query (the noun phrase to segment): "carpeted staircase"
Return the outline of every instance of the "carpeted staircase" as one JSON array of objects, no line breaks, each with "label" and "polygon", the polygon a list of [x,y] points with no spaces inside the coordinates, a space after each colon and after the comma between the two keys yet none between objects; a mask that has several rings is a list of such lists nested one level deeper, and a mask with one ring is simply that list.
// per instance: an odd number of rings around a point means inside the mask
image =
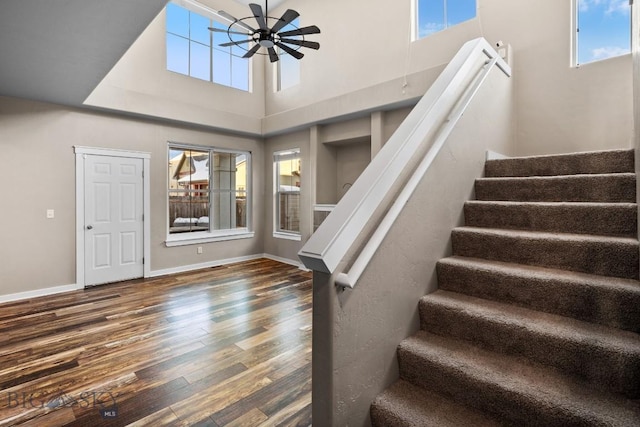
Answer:
[{"label": "carpeted staircase", "polygon": [[640,308],[639,251],[633,150],[610,151],[486,161],[485,177],[475,181],[476,200],[465,203],[465,226],[452,230],[453,257],[442,259],[437,266],[439,290],[422,298],[419,303],[421,330],[398,345],[400,379],[375,400],[370,410],[373,426],[632,426],[640,426]]}]

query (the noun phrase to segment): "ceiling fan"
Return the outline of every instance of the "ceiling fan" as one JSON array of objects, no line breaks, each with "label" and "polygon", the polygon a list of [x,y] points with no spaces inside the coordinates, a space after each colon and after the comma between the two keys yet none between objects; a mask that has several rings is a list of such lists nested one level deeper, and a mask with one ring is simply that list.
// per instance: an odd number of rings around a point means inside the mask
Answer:
[{"label": "ceiling fan", "polygon": [[[304,35],[316,34],[320,33],[320,29],[314,25],[301,28],[295,28],[292,23],[299,15],[297,11],[290,9],[286,10],[280,18],[274,18],[267,15],[269,1],[265,1],[265,13],[260,5],[254,3],[248,4],[254,15],[238,19],[224,11],[219,11],[218,14],[233,22],[225,29],[209,27],[209,31],[227,33],[230,42],[220,44],[221,47],[237,46],[247,51],[242,58],[250,58],[262,48],[266,48],[271,63],[280,60],[275,46],[298,60],[305,55],[299,51],[302,47],[318,50],[320,43],[305,40]],[[254,18],[259,28],[254,28],[245,21]],[[244,44],[255,43],[250,49],[245,48]],[[291,26],[295,29],[282,31],[286,26]],[[248,32],[234,31],[234,26]],[[277,21],[269,28],[269,20]]]}]

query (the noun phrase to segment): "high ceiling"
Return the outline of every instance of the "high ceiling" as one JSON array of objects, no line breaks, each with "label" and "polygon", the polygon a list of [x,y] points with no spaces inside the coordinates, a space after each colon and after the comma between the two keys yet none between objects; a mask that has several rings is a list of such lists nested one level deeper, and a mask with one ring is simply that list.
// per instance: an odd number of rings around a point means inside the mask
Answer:
[{"label": "high ceiling", "polygon": [[0,2],[0,95],[11,96],[71,105],[80,105],[166,4],[166,0],[13,0]]},{"label": "high ceiling", "polygon": [[[250,3],[255,3],[261,5],[264,9],[265,5],[265,1],[263,0],[234,0],[236,1],[243,4],[247,5]],[[270,0],[269,3],[269,9],[274,8],[284,2],[286,0]]]},{"label": "high ceiling", "polygon": [[[7,0],[0,2],[0,96],[9,96],[76,106],[80,106],[89,95],[166,4],[168,0]],[[264,6],[264,0],[234,0],[243,4],[255,2]],[[270,10],[286,0],[271,0],[269,4]]]}]

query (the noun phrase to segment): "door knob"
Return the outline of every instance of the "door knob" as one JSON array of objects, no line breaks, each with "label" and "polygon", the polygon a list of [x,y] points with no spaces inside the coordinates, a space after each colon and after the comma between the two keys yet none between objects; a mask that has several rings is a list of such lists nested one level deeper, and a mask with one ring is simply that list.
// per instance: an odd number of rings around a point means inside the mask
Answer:
[{"label": "door knob", "polygon": [[91,225],[89,225],[85,228],[88,230],[94,229],[93,228],[93,226]]}]

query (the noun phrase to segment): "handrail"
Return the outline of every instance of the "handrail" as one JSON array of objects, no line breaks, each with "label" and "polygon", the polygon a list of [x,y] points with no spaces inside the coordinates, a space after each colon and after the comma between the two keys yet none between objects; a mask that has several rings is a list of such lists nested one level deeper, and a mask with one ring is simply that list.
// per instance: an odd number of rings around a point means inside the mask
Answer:
[{"label": "handrail", "polygon": [[497,57],[486,62],[475,82],[466,91],[461,102],[447,119],[435,142],[399,195],[353,264],[348,273],[341,273],[336,276],[335,283],[338,286],[353,288],[395,221],[408,201],[444,144],[446,140],[461,117],[471,100],[482,84],[497,61]]},{"label": "handrail", "polygon": [[[335,282],[338,286],[353,288],[406,203],[442,147],[447,138],[493,67],[497,66],[509,77],[512,70],[484,38],[479,38],[466,43],[445,69],[409,115],[357,180],[349,191],[300,251],[299,256],[307,268],[328,273],[334,273],[338,265],[355,244],[358,237],[375,215],[387,205],[391,205],[352,265],[348,273],[337,274]],[[425,141],[433,143],[405,184],[401,182],[406,176],[407,165],[424,151]],[[400,194],[394,200],[388,201],[394,190]]]}]

